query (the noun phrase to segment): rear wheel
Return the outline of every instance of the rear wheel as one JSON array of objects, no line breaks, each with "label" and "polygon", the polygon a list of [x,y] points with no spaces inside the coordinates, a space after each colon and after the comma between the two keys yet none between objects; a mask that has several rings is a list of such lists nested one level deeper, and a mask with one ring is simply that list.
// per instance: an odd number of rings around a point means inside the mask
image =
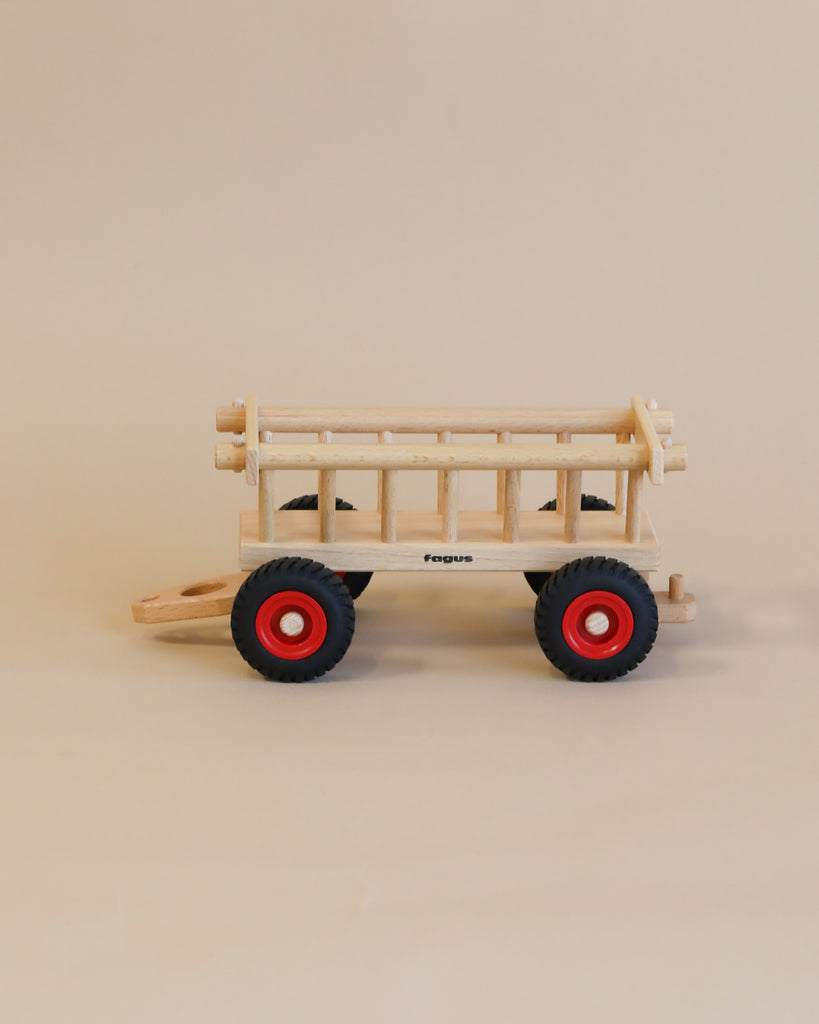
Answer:
[{"label": "rear wheel", "polygon": [[355,616],[353,601],[348,589],[334,573],[320,563],[304,558],[286,557],[269,562],[252,572],[240,587],[233,604],[231,616],[231,629],[235,645],[247,663],[266,678],[286,682],[303,682],[324,674],[336,665],[348,648],[354,632]]},{"label": "rear wheel", "polygon": [[547,658],[569,678],[586,681],[605,681],[624,675],[643,661],[653,645],[658,629],[658,612],[653,592],[640,574],[623,562],[598,556],[579,559],[565,565],[551,575],[543,587],[535,608],[535,629],[538,640]]},{"label": "rear wheel", "polygon": [[[614,510],[615,506],[606,500],[593,495],[581,494],[581,511],[595,511]],[[534,593],[538,595],[551,573],[547,572],[528,571],[524,573],[525,579]],[[557,505],[556,498],[539,507],[539,511],[555,511]]]},{"label": "rear wheel", "polygon": [[[339,578],[343,580],[353,598],[357,598],[364,590],[372,578],[372,572],[342,572],[335,573]],[[299,509],[308,510],[318,510],[318,494],[306,494],[293,499],[281,506],[281,510]],[[336,498],[336,511],[354,511],[356,507],[340,498]]]}]

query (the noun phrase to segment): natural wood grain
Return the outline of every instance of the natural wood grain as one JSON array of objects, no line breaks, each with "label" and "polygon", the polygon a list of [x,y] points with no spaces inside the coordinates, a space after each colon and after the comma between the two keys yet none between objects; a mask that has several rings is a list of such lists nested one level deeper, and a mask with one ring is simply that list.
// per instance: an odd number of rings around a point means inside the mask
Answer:
[{"label": "natural wood grain", "polygon": [[[519,539],[515,544],[502,541],[502,518],[494,512],[459,511],[457,543],[441,540],[441,518],[436,511],[398,511],[396,515],[396,542],[381,543],[381,515],[374,510],[336,512],[336,542],[323,545],[318,539],[318,511],[293,510],[277,512],[277,533],[275,543],[259,542],[256,512],[248,511],[241,514],[241,568],[254,568],[273,558],[296,554],[322,562],[337,571],[404,570],[553,570],[573,559],[595,554],[620,558],[639,571],[656,571],[659,567],[659,549],[649,516],[643,512],[640,544],[627,545],[623,533],[623,520],[613,511],[581,513],[581,541],[568,545],[563,538],[564,521],[556,512],[521,511],[519,518]],[[424,561],[425,554],[445,556],[470,555],[472,562],[451,563]]]},{"label": "natural wood grain", "polygon": [[158,623],[229,614],[238,588],[247,577],[247,572],[239,572],[216,577],[192,584],[186,584],[166,589],[132,603],[132,613],[135,621],[142,623]]},{"label": "natural wood grain", "polygon": [[[335,538],[334,526],[336,499],[336,470],[318,470],[318,504],[320,524],[320,539],[324,542],[332,542]],[[319,442],[324,444],[332,442],[332,432],[322,430],[319,434]]]},{"label": "natural wood grain", "polygon": [[[498,470],[497,475],[497,510],[499,514],[503,514],[506,500],[505,494],[506,482],[506,474],[504,470]],[[508,431],[502,431],[497,436],[497,444],[507,444],[512,442],[512,434]]]},{"label": "natural wood grain", "polygon": [[[245,472],[248,484],[258,483],[258,510],[241,514],[240,561],[243,572],[166,590],[133,603],[134,618],[141,622],[159,622],[226,614],[247,571],[285,554],[312,558],[339,572],[391,570],[441,571],[512,570],[552,571],[577,558],[599,555],[622,559],[646,578],[659,568],[659,549],[651,521],[642,506],[643,476],[662,484],[665,471],[686,469],[687,448],[670,444],[671,411],[651,409],[640,396],[634,396],[628,409],[279,409],[259,406],[252,394],[217,412],[217,429],[245,435],[242,443],[216,445],[216,468]],[[341,469],[368,469],[378,471],[378,511],[336,512],[336,472]],[[310,469],[318,471],[318,509],[274,511],[273,484],[276,471]],[[438,472],[437,509],[423,512],[398,511],[397,472],[426,469]],[[497,512],[458,510],[460,473],[470,470],[497,471]],[[557,471],[557,512],[529,512],[520,510],[522,470]],[[589,471],[616,472],[616,510],[586,513],[581,510],[582,473]],[[670,576],[668,590],[655,596],[661,622],[690,622],[697,610],[680,574]],[[317,433],[318,443],[274,443],[273,433]],[[332,432],[377,434],[378,443],[336,443]],[[393,444],[393,433],[433,434],[433,443]],[[495,434],[498,443],[453,443],[454,434]],[[574,435],[613,434],[615,443],[579,443]],[[537,436],[535,441],[511,441],[515,434]]]},{"label": "natural wood grain", "polygon": [[250,394],[245,397],[245,470],[247,483],[254,486],[258,484],[259,462],[259,431],[257,402],[255,394]]},{"label": "natural wood grain", "polygon": [[521,478],[520,470],[508,470],[505,474],[505,493],[502,536],[505,543],[516,543],[519,539],[520,502]]},{"label": "natural wood grain", "polygon": [[696,616],[696,603],[693,595],[685,592],[685,584],[682,574],[672,574],[669,579],[669,587],[667,592],[655,592],[658,610],[658,618],[661,623],[685,623],[693,621]]},{"label": "natural wood grain", "polygon": [[[380,467],[377,474],[377,508],[380,512],[382,508],[383,482],[383,471]],[[392,443],[393,437],[392,431],[387,430],[379,431],[378,438],[379,444],[388,444]]]},{"label": "natural wood grain", "polygon": [[641,520],[642,486],[644,473],[642,469],[628,471],[627,499],[625,536],[628,543],[636,543],[640,541]]},{"label": "natural wood grain", "polygon": [[[445,485],[444,478],[445,471],[439,469],[437,484],[437,507],[439,512],[443,513],[444,507],[444,489]],[[452,439],[452,435],[451,431],[440,431],[437,436],[438,443],[451,443]]]},{"label": "natural wood grain", "polygon": [[[458,469],[470,470],[527,469],[557,470],[562,469],[602,470],[645,469],[648,463],[648,451],[645,445],[590,444],[576,442],[569,445],[549,443],[531,443],[488,445],[468,444],[417,444],[413,445],[337,444],[321,446],[316,444],[261,444],[259,469],[388,469],[421,470]],[[216,445],[216,467],[225,470],[244,469],[244,449],[221,443]],[[674,445],[665,452],[665,470],[685,470],[687,463],[687,448],[683,445]]]},{"label": "natural wood grain", "polygon": [[270,469],[262,469],[259,474],[258,495],[258,512],[261,525],[261,537],[267,542],[273,541],[274,537],[274,471]]},{"label": "natural wood grain", "polygon": [[[566,487],[566,471],[563,469],[559,469],[556,474],[556,510],[563,515],[565,511]],[[557,432],[556,439],[557,443],[562,444],[567,444],[571,443],[572,437],[570,432],[566,431]]]},{"label": "natural wood grain", "polygon": [[458,532],[458,511],[459,473],[455,470],[442,471],[443,483],[442,508],[442,539],[447,542],[453,542],[457,540]]},{"label": "natural wood grain", "polygon": [[[613,434],[634,429],[634,410],[623,408],[393,408],[389,407],[352,409],[335,407],[293,408],[259,407],[259,428],[284,433],[316,433],[325,429],[343,433],[377,433],[385,429],[398,433],[422,433],[437,434],[441,432],[498,434],[506,431],[517,434],[556,434],[564,430],[574,434]],[[217,409],[216,426],[218,431],[240,433],[245,429],[244,409],[229,406]],[[658,435],[667,435],[672,431],[673,419],[671,411],[658,409],[649,413]]]},{"label": "natural wood grain", "polygon": [[[615,506],[618,514],[624,515],[626,508],[626,499],[627,477],[626,471],[618,470],[615,475]],[[624,432],[616,434],[616,444],[629,444],[631,437],[629,432]]]},{"label": "natural wood grain", "polygon": [[648,476],[652,484],[659,485],[663,483],[664,451],[651,418],[651,414],[641,396],[632,396],[632,404],[635,420],[635,437],[638,442],[647,446],[649,453]]},{"label": "natural wood grain", "polygon": [[581,500],[582,482],[582,472],[578,470],[571,470],[566,472],[565,502],[564,517],[564,541],[572,544],[577,543],[580,537]]},{"label": "natural wood grain", "polygon": [[395,470],[384,470],[381,475],[382,481],[381,530],[381,541],[387,544],[394,544],[397,539],[397,474]]}]

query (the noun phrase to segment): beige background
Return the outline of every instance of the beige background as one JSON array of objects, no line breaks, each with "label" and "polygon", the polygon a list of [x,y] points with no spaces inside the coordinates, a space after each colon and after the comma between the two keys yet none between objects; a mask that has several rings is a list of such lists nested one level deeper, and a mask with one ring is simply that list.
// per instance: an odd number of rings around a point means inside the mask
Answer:
[{"label": "beige background", "polygon": [[[0,4],[3,413],[2,932],[0,995],[3,1021],[815,1021],[818,918],[816,513],[817,17],[808,2],[566,4],[459,2],[57,2]],[[692,467],[649,496],[667,571],[683,569],[701,604],[696,626],[665,629],[646,664],[625,682],[601,687],[568,683],[548,666],[532,636],[530,593],[519,576],[381,576],[360,601],[355,643],[329,682],[299,688],[264,683],[238,659],[224,621],[150,629],[129,622],[129,599],[157,587],[236,568],[237,511],[253,499],[241,479],[212,471],[213,409],[250,389],[272,404],[620,405],[636,390],[672,406]],[[344,496],[363,502],[369,481],[354,478]]]}]

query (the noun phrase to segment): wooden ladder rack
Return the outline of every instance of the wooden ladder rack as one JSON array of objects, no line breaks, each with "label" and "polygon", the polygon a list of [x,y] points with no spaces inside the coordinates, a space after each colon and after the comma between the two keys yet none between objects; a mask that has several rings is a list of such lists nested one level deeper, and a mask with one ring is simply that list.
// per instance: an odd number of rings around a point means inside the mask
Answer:
[{"label": "wooden ladder rack", "polygon": [[[312,468],[318,473],[318,539],[328,545],[336,541],[336,472],[340,469],[377,470],[381,543],[398,544],[397,472],[428,469],[438,473],[437,511],[440,517],[440,539],[454,544],[459,538],[459,480],[461,471],[481,469],[497,471],[500,537],[505,545],[520,541],[520,499],[522,470],[556,471],[557,512],[563,517],[562,541],[571,546],[581,542],[581,496],[585,471],[615,471],[616,513],[624,518],[623,539],[630,545],[641,541],[643,475],[647,474],[651,484],[662,485],[665,472],[685,469],[687,458],[685,446],[671,444],[672,414],[633,396],[629,408],[486,410],[464,409],[350,409],[328,408],[296,409],[259,407],[254,394],[217,411],[217,430],[234,434],[233,443],[216,445],[216,468],[245,472],[248,484],[258,486],[258,539],[265,544],[275,543],[277,514],[274,510],[273,475],[286,470]],[[495,434],[496,444],[456,442],[453,435]],[[432,443],[398,444],[395,434],[432,434]],[[375,443],[336,443],[337,434],[375,435]],[[277,435],[316,433],[317,442],[273,441]],[[577,436],[613,434],[613,443],[584,443]],[[515,435],[534,437],[536,442],[514,443]]]}]

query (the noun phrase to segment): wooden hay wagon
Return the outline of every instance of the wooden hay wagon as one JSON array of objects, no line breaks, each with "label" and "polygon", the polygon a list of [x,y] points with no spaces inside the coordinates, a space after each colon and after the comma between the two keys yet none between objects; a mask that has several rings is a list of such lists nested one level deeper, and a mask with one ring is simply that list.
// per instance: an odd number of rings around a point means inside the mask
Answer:
[{"label": "wooden hay wagon", "polygon": [[[646,579],[659,568],[659,544],[643,502],[643,479],[661,485],[666,472],[686,469],[686,448],[671,442],[672,414],[634,396],[628,408],[570,409],[365,409],[260,407],[251,395],[217,411],[217,430],[233,434],[233,440],[216,446],[216,468],[241,472],[258,492],[257,508],[240,515],[240,572],[152,595],[132,603],[135,620],[148,623],[230,614],[233,638],[244,660],[269,679],[298,682],[317,677],[336,665],[351,643],[355,622],[354,601],[378,570],[410,570],[427,572],[521,570],[536,594],[535,634],[547,658],[571,679],[604,680],[624,675],[642,661],[654,643],[659,622],[686,622],[695,616],[695,599],[684,591],[682,576],[672,575],[667,591],[653,593]],[[397,474],[427,470],[437,473],[437,507],[426,511],[400,510],[397,501]],[[491,511],[459,509],[460,474],[477,470],[497,472],[497,504]],[[357,510],[336,495],[337,470],[377,471],[376,508]],[[554,473],[554,500],[536,510],[521,510],[521,472]],[[317,492],[292,499],[277,508],[274,495],[286,470],[317,470]],[[583,492],[584,473],[615,473],[615,505]],[[401,434],[432,435],[431,442],[401,444]],[[588,443],[577,439],[585,435],[610,435],[611,441]],[[314,442],[282,439],[287,434],[316,435]],[[488,435],[495,440],[469,440],[469,435]]]}]

